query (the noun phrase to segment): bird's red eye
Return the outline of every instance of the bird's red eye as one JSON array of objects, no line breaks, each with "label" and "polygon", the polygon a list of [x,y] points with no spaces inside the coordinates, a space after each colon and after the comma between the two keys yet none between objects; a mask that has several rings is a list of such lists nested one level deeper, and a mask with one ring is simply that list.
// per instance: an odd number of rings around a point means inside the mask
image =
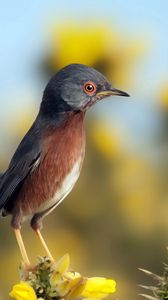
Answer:
[{"label": "bird's red eye", "polygon": [[95,84],[91,82],[88,82],[84,84],[83,89],[85,93],[90,94],[90,95],[95,93],[96,91],[96,85]]}]

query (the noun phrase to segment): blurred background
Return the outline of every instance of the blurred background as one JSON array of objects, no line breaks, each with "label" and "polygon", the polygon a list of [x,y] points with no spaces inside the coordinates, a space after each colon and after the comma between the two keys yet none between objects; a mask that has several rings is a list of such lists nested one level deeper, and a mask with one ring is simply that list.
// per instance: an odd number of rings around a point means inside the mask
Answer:
[{"label": "blurred background", "polygon": [[[86,158],[80,179],[72,193],[45,221],[44,235],[56,260],[68,251],[71,256],[71,264],[73,268],[88,276],[102,275],[116,279],[118,287],[114,300],[140,299],[138,284],[147,284],[147,278],[137,270],[139,266],[159,273],[162,269],[162,263],[166,257],[165,247],[168,243],[168,186],[167,182],[168,174],[168,45],[167,33],[168,21],[167,15],[168,5],[166,0],[157,1],[145,0],[67,1],[21,0],[11,1],[7,0],[0,3],[0,34],[1,38],[0,61],[0,171],[5,169],[19,142],[31,124],[38,110],[45,85],[52,74],[65,65],[74,62],[83,63],[95,67],[106,75],[116,88],[123,89],[131,94],[132,98],[111,98],[103,101],[89,111],[86,119],[87,141]],[[2,299],[6,299],[11,286],[19,280],[18,271],[20,257],[17,245],[10,226],[10,218],[0,220],[0,294]],[[23,228],[24,240],[31,259],[35,263],[36,256],[45,254],[34,234],[27,223]]]}]

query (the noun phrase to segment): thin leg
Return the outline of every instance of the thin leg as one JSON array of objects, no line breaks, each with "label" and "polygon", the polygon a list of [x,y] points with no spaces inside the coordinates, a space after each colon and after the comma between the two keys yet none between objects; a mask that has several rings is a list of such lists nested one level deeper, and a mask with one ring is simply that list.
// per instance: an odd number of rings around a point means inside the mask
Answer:
[{"label": "thin leg", "polygon": [[49,257],[52,262],[54,262],[54,260],[51,254],[45,241],[39,229],[35,229],[35,231],[43,246],[46,252],[48,257]]},{"label": "thin leg", "polygon": [[14,229],[14,231],[18,245],[23,259],[25,265],[28,266],[30,265],[30,262],[28,258],[27,254],[23,241],[21,234],[20,229]]}]

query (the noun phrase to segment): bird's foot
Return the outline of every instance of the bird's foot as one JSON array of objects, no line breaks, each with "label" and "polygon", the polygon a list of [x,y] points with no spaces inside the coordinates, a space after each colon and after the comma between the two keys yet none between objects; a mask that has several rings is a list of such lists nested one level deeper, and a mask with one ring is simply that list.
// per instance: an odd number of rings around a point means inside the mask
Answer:
[{"label": "bird's foot", "polygon": [[32,274],[36,274],[37,270],[40,268],[52,268],[54,264],[54,260],[51,258],[47,256],[43,256],[45,257],[39,257],[38,260],[37,264],[33,265],[34,264],[25,264],[23,261],[20,267],[20,276],[23,281],[28,280]]},{"label": "bird's foot", "polygon": [[37,265],[29,264],[25,264],[23,261],[20,267],[20,276],[22,280],[27,280],[29,278],[29,274],[31,273],[35,273],[37,270]]}]

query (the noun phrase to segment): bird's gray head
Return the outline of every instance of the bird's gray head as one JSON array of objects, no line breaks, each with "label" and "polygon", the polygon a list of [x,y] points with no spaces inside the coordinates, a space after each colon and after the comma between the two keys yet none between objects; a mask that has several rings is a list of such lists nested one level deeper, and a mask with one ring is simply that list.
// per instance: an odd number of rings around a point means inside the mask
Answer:
[{"label": "bird's gray head", "polygon": [[52,77],[45,89],[41,107],[42,111],[48,113],[74,111],[84,111],[87,109],[99,100],[112,95],[129,96],[128,94],[122,91],[113,88],[107,79],[99,72],[93,68],[80,64],[72,64],[65,67]]}]

